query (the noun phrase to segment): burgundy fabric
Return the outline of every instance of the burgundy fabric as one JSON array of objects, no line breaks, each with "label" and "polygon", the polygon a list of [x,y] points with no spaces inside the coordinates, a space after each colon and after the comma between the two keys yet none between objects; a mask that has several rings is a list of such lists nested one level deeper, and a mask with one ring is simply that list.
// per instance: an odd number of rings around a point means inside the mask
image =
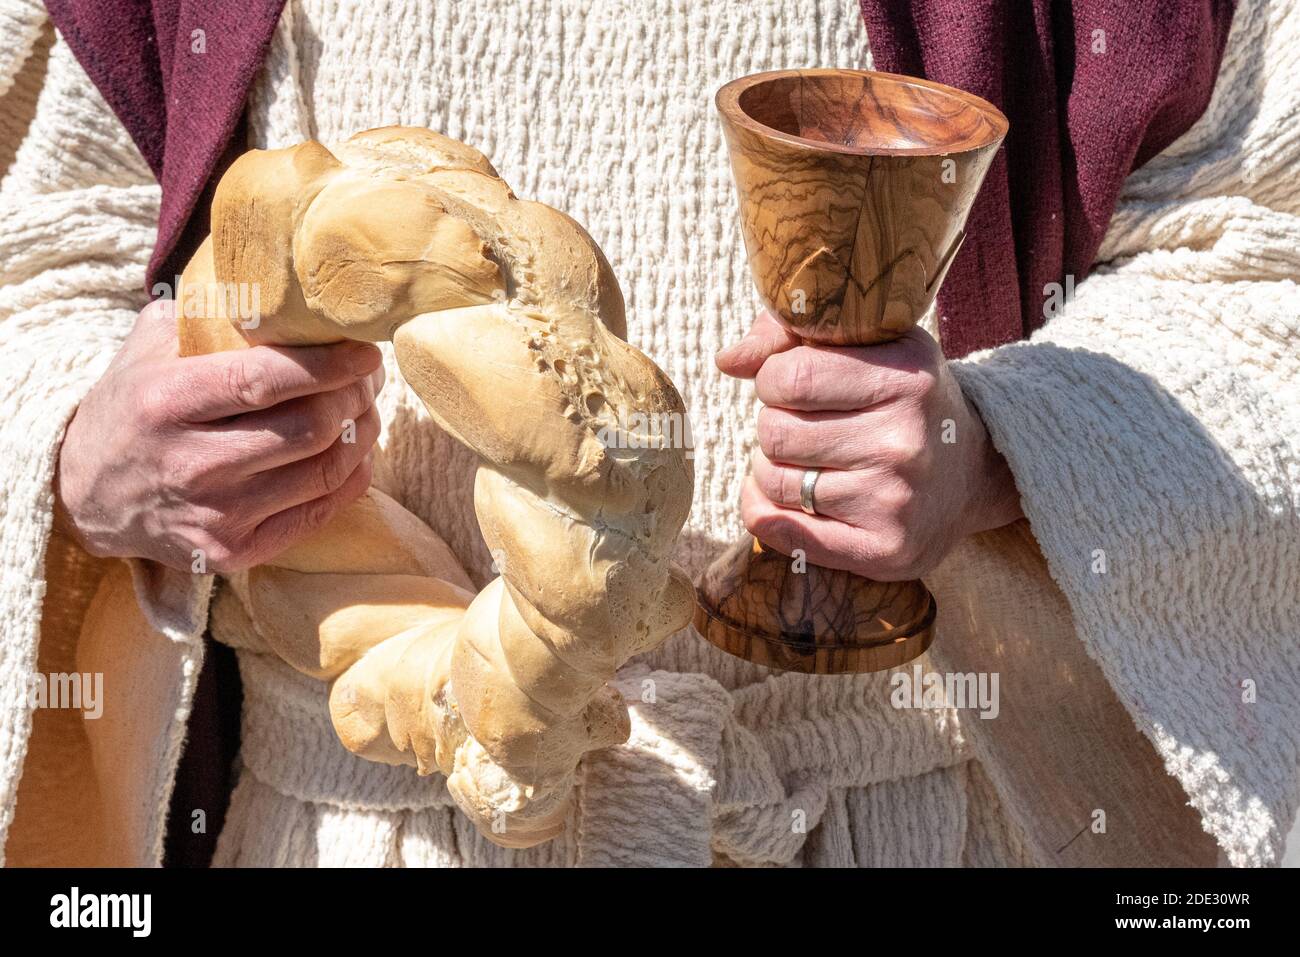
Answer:
[{"label": "burgundy fabric", "polygon": [[[50,16],[84,69],[124,125],[163,187],[158,237],[147,271],[147,284],[170,282],[193,250],[179,248],[182,236],[206,233],[206,208],[198,203],[229,145],[241,117],[248,91],[264,56],[286,0],[45,0]],[[191,223],[196,214],[203,222],[200,230]],[[196,37],[201,37],[204,50],[197,53]]]},{"label": "burgundy fabric", "polygon": [[989,100],[1007,115],[1011,127],[968,220],[967,238],[939,293],[940,334],[945,353],[954,357],[1023,338],[1044,323],[1045,285],[1082,280],[1092,265],[1126,176],[1185,132],[1207,108],[1234,10],[1230,0],[889,0],[860,0],[876,70],[921,76],[966,90]]}]

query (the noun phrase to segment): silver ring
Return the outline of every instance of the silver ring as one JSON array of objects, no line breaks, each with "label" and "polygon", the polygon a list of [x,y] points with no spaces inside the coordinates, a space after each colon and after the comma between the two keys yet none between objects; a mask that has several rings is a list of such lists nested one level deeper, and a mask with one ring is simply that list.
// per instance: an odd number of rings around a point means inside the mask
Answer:
[{"label": "silver ring", "polygon": [[815,487],[821,472],[816,469],[806,469],[803,474],[800,489],[800,507],[804,513],[814,516],[818,515],[815,505]]}]

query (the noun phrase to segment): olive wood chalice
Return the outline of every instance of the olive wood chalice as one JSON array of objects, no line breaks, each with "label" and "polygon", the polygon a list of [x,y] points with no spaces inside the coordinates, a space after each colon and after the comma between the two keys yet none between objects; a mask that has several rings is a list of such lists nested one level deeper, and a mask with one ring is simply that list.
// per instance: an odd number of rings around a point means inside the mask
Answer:
[{"label": "olive wood chalice", "polygon": [[[867,71],[820,69],[761,73],[732,81],[720,89],[716,99],[729,149],[749,263],[764,305],[806,343],[861,346],[892,341],[914,326],[928,310],[964,236],[964,224],[986,172],[1007,131],[1007,119],[987,101],[950,87],[914,78]],[[731,654],[778,669],[820,674],[877,671],[899,666],[926,651],[932,639],[937,606],[921,581],[875,582],[847,572],[808,564],[801,569],[789,558],[747,536],[707,568],[700,581],[696,626],[704,637]]]}]

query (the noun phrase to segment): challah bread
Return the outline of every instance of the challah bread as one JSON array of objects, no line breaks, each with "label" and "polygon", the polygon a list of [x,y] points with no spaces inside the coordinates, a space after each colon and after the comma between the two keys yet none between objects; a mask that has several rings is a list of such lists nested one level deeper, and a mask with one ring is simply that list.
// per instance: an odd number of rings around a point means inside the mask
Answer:
[{"label": "challah bread", "polygon": [[[312,538],[236,580],[236,588],[264,639],[294,668],[331,682],[331,718],[344,745],[367,758],[445,772],[453,798],[493,841],[518,847],[551,838],[562,826],[578,760],[588,750],[621,743],[629,732],[626,705],[606,683],[627,658],[653,646],[690,621],[695,589],[669,556],[690,506],[693,476],[686,450],[667,439],[681,432],[653,425],[685,414],[676,388],[648,358],[624,342],[623,298],[606,259],[584,229],[553,208],[517,199],[481,153],[428,130],[392,127],[364,132],[330,149],[312,141],[286,150],[250,152],[236,161],[220,181],[212,207],[212,233],[186,270],[178,297],[181,347],[190,354],[257,343],[306,344],[352,339],[393,341],[400,370],[439,425],[478,454],[475,511],[501,575],[475,596],[455,557],[429,529],[375,488]],[[239,284],[255,284],[258,316],[238,315]]]}]

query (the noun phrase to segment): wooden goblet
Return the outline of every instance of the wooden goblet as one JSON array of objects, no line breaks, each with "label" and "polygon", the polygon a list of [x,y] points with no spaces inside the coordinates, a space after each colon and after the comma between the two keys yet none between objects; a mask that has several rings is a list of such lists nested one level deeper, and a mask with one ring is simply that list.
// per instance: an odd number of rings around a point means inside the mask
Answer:
[{"label": "wooden goblet", "polygon": [[[976,194],[1007,129],[1007,119],[987,101],[942,84],[877,72],[822,69],[761,73],[733,81],[720,89],[716,99],[729,149],[749,263],[763,302],[782,323],[809,343],[866,346],[893,340],[914,326],[927,311],[963,239],[964,225]],[[936,605],[921,581],[879,583],[843,571],[810,565],[799,571],[792,559],[746,536],[705,570],[700,582],[696,626],[704,637],[727,652],[773,668],[823,674],[886,670],[924,653],[932,639]]]}]

